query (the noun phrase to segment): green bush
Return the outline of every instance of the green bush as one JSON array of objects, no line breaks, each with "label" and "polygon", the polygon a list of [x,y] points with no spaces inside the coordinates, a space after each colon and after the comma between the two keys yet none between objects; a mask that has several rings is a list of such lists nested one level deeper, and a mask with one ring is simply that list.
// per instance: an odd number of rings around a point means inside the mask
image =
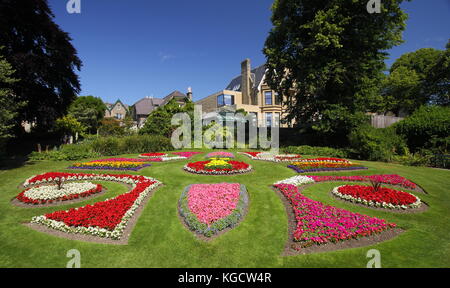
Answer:
[{"label": "green bush", "polygon": [[289,154],[311,155],[325,156],[330,157],[336,157],[343,158],[348,157],[348,152],[342,149],[338,149],[327,147],[316,147],[304,145],[302,146],[290,146],[283,148],[282,149],[283,152]]},{"label": "green bush", "polygon": [[32,160],[37,161],[42,160],[65,161],[79,160],[89,158],[93,158],[101,155],[95,152],[94,152],[90,144],[84,143],[79,144],[73,144],[61,145],[59,149],[52,150],[47,152],[32,152],[29,157],[31,161]]},{"label": "green bush", "polygon": [[423,148],[428,149],[432,149],[443,154],[447,153],[449,140],[450,128],[450,107],[430,106],[422,106],[409,117],[393,125],[397,133],[404,136],[411,151],[416,152]]},{"label": "green bush", "polygon": [[133,136],[119,137],[102,137],[97,139],[92,142],[93,151],[105,156],[110,156],[124,154],[143,153],[147,152],[162,151],[168,151],[173,149],[169,138],[157,135],[131,135]]},{"label": "green bush", "polygon": [[369,125],[362,125],[350,133],[349,138],[351,146],[356,153],[357,157],[361,159],[375,161],[391,161],[395,155],[403,155],[408,152],[405,140],[400,136],[396,134],[395,129],[391,127],[385,128],[375,128]]}]

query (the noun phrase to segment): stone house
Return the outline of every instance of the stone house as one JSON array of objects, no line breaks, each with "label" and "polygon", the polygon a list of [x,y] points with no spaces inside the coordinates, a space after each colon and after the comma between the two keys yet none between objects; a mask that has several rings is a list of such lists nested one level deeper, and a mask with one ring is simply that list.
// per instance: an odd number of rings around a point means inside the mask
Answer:
[{"label": "stone house", "polygon": [[186,105],[186,99],[190,99],[192,102],[192,91],[189,87],[187,94],[182,93],[178,91],[173,92],[163,98],[146,97],[141,99],[131,106],[124,104],[118,99],[114,104],[108,103],[104,103],[107,107],[105,114],[105,118],[114,118],[118,120],[124,120],[128,112],[135,123],[135,128],[142,128],[146,120],[150,113],[159,107],[167,104],[170,100],[175,99],[179,105]]},{"label": "stone house", "polygon": [[[265,81],[265,64],[251,70],[251,64],[249,59],[245,59],[241,64],[241,74],[233,79],[224,90],[219,91],[196,102],[195,105],[202,105],[202,111],[206,114],[217,113],[223,109],[232,110],[242,109],[249,113],[254,114],[258,122],[257,126],[272,126],[274,119],[281,119],[284,115],[285,111],[279,98],[275,92],[271,90]],[[281,124],[280,127],[288,127],[288,124]]]},{"label": "stone house", "polygon": [[109,103],[105,103],[105,104],[107,108],[105,111],[105,118],[114,118],[118,120],[124,120],[126,116],[129,111],[129,106],[125,104],[122,103],[121,100],[117,100],[114,104]]}]

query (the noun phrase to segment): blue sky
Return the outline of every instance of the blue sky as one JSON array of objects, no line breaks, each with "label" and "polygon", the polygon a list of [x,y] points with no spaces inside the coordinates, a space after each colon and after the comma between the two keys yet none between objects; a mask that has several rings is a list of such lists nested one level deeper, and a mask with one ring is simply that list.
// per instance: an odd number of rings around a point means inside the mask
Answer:
[{"label": "blue sky", "polygon": [[[271,27],[270,17],[272,0],[189,0],[82,0],[82,14],[68,14],[66,10],[67,0],[48,0],[56,17],[55,21],[73,38],[73,43],[84,65],[79,73],[82,87],[81,95],[94,95],[108,102],[113,102],[120,98],[124,103],[131,104],[146,96],[163,97],[175,90],[185,92],[190,85],[193,89],[195,101],[225,88],[229,81],[240,73],[240,61],[250,57],[253,67],[263,64],[265,60],[262,50],[267,34]],[[387,60],[388,66],[402,54],[426,47],[443,49],[450,35],[450,0],[416,0],[402,4],[409,16],[408,25],[404,35],[405,43],[391,50],[391,59]]]}]

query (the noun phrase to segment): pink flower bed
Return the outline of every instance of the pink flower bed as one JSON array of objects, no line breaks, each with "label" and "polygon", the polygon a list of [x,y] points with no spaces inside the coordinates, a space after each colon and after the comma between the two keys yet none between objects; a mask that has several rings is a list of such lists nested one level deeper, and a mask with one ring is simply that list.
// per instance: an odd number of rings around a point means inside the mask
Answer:
[{"label": "pink flower bed", "polygon": [[415,189],[417,186],[416,184],[401,176],[395,174],[391,175],[386,174],[382,175],[358,176],[321,176],[307,175],[311,178],[316,182],[331,181],[350,181],[350,182],[354,181],[358,182],[359,181],[363,181],[365,182],[370,180],[382,183],[393,185],[398,185],[407,188]]},{"label": "pink flower bed", "polygon": [[212,152],[207,154],[206,158],[234,158],[234,154],[230,152],[219,151],[217,152]]},{"label": "pink flower bed", "polygon": [[302,247],[307,247],[316,244],[318,245],[330,242],[335,242],[372,235],[397,226],[393,223],[388,223],[384,220],[326,205],[320,202],[311,200],[300,193],[297,186],[289,184],[279,184],[275,186],[290,202],[295,213],[295,217],[297,224],[293,236],[295,241],[302,242]]},{"label": "pink flower bed", "polygon": [[185,151],[181,152],[173,152],[172,154],[183,157],[190,158],[195,155],[200,154],[202,154],[202,152]]},{"label": "pink flower bed", "polygon": [[219,184],[195,184],[191,186],[188,192],[188,206],[191,212],[194,213],[200,222],[209,225],[218,220],[226,217],[230,215],[236,207],[238,203],[240,192],[240,183],[221,183]]}]

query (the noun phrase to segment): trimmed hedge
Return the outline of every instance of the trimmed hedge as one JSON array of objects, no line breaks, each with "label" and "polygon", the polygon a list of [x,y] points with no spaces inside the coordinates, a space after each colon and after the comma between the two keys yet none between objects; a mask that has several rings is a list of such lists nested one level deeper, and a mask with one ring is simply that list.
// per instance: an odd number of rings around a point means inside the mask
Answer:
[{"label": "trimmed hedge", "polygon": [[300,146],[289,146],[281,149],[283,153],[290,154],[311,155],[315,155],[326,156],[331,157],[344,158],[349,156],[347,151],[342,149],[338,149],[327,147],[315,147],[304,145]]},{"label": "trimmed hedge", "polygon": [[111,156],[123,154],[127,154],[142,153],[158,151],[169,151],[173,149],[173,148],[169,139],[163,136],[155,135],[132,135],[134,136],[118,137],[105,137],[99,138],[93,141],[92,144],[93,151],[105,156]]}]

